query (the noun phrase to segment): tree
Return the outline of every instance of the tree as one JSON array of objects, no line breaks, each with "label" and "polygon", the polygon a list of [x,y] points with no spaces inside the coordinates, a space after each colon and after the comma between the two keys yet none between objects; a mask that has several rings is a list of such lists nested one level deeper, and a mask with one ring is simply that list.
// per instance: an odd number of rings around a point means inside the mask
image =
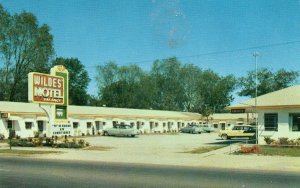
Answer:
[{"label": "tree", "polygon": [[28,73],[34,71],[41,72],[45,72],[49,70],[49,60],[54,53],[53,44],[53,37],[49,32],[50,28],[46,25],[38,26],[38,22],[36,18],[32,13],[24,12],[12,16],[0,6],[0,55],[3,60],[0,65],[0,83],[1,89],[0,100],[21,101],[27,101],[27,77]]},{"label": "tree", "polygon": [[66,58],[58,57],[60,58],[56,58],[52,63],[52,66],[58,65],[62,65],[66,67],[66,68],[69,72],[69,103],[73,105],[85,105],[87,104],[89,99],[89,95],[87,93],[87,88],[90,81],[90,79],[87,71],[86,70],[84,65],[76,58]]},{"label": "tree", "polygon": [[204,70],[199,76],[197,86],[196,103],[191,111],[201,113],[204,117],[208,117],[211,114],[218,112],[223,112],[225,107],[230,104],[233,99],[232,93],[236,85],[236,81],[233,75],[229,75],[224,77],[219,76],[219,75],[211,70]]},{"label": "tree", "polygon": [[160,60],[156,60],[153,64],[152,68],[150,72],[150,75],[154,81],[154,87],[153,89],[155,93],[153,97],[153,108],[163,110],[183,110],[183,98],[184,100],[183,88],[181,84],[181,80],[180,75],[181,64],[176,57]]},{"label": "tree", "polygon": [[113,62],[110,62],[102,66],[98,66],[97,70],[98,73],[96,78],[98,86],[99,92],[99,97],[102,104],[103,105],[114,107],[139,108],[146,108],[150,105],[145,101],[150,101],[146,98],[151,95],[144,94],[145,88],[146,87],[143,83],[143,81],[147,81],[146,76],[142,69],[136,65],[119,66]]},{"label": "tree", "polygon": [[[267,93],[279,90],[290,86],[296,83],[299,73],[296,71],[287,71],[283,69],[278,70],[277,72],[273,72],[267,68],[263,68],[258,70],[257,75],[258,82],[257,87],[257,94],[258,96],[263,95]],[[239,86],[242,90],[238,93],[240,96],[244,96],[255,97],[255,93],[256,88],[255,83],[255,71],[249,71],[247,76],[243,77],[240,78]]]}]

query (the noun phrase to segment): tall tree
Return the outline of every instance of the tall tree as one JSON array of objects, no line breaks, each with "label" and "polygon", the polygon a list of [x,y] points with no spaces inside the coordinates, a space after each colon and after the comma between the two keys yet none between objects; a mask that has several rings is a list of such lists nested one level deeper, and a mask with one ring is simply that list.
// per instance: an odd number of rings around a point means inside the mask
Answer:
[{"label": "tall tree", "polygon": [[[296,71],[289,71],[282,69],[278,70],[277,72],[273,72],[267,68],[263,68],[258,70],[257,75],[258,82],[257,87],[257,92],[258,96],[271,92],[279,90],[290,86],[296,83],[299,73]],[[256,91],[255,78],[256,76],[255,71],[249,71],[246,77],[241,77],[239,82],[239,86],[242,90],[238,93],[240,96],[244,96],[255,97],[255,89]]]},{"label": "tall tree", "polygon": [[66,68],[69,72],[69,103],[75,105],[86,105],[90,99],[88,94],[87,93],[87,88],[90,81],[90,79],[87,71],[86,70],[84,65],[76,58],[66,58],[58,57],[60,58],[56,58],[52,63],[52,66],[58,65],[62,65],[66,67]]},{"label": "tall tree", "polygon": [[49,60],[54,53],[53,44],[53,37],[49,32],[50,28],[46,25],[39,26],[36,17],[32,14],[27,12],[23,12],[19,14],[11,15],[0,5],[0,55],[3,61],[0,65],[0,84],[1,88],[0,100],[21,101],[27,101],[27,74],[32,71],[45,72],[49,70]]},{"label": "tall tree", "polygon": [[180,79],[180,74],[181,64],[176,57],[166,59],[160,60],[156,60],[153,64],[152,68],[150,72],[150,76],[154,79],[155,87],[154,89],[155,91],[153,106],[155,109],[168,110],[183,110],[183,99],[184,97],[183,90]]},{"label": "tall tree", "polygon": [[142,96],[145,89],[145,86],[142,85],[142,81],[145,80],[145,74],[141,68],[136,65],[119,66],[112,62],[110,62],[102,66],[97,66],[98,73],[96,79],[98,82],[99,94],[102,104],[108,106],[118,107],[137,108],[147,108],[148,104],[144,101],[149,101]]}]

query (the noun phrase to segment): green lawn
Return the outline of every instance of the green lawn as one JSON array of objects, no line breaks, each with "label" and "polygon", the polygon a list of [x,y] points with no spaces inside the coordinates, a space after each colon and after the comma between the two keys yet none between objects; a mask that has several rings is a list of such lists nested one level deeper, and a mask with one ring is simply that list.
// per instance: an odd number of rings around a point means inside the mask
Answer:
[{"label": "green lawn", "polygon": [[211,146],[199,147],[189,151],[183,152],[182,153],[198,154],[206,153],[212,151],[212,150],[216,150],[224,147],[228,145],[223,145],[225,146],[221,145],[223,146]]},{"label": "green lawn", "polygon": [[62,153],[59,151],[51,151],[35,150],[19,150],[11,149],[13,150],[7,149],[0,149],[0,154],[7,154],[22,155],[27,155],[42,154],[47,154],[58,153]]},{"label": "green lawn", "polygon": [[275,156],[273,155],[281,156],[285,156],[300,157],[300,148],[289,148],[281,147],[265,146],[260,146],[261,150],[260,154],[263,155],[268,155]]},{"label": "green lawn", "polygon": [[113,147],[101,146],[89,146],[91,147],[84,148],[84,150],[99,151],[107,151],[113,149]]}]

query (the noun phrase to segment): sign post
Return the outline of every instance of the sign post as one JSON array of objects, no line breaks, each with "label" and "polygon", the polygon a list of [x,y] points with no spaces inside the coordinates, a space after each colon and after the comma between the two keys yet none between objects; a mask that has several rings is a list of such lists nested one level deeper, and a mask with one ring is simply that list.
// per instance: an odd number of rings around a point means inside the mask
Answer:
[{"label": "sign post", "polygon": [[29,102],[37,103],[41,105],[40,106],[46,113],[49,119],[47,129],[47,136],[58,136],[71,135],[72,128],[68,120],[68,102],[69,98],[68,83],[68,72],[63,65],[58,65],[51,68],[51,74],[44,74],[40,73],[32,72],[28,74],[28,98]]}]

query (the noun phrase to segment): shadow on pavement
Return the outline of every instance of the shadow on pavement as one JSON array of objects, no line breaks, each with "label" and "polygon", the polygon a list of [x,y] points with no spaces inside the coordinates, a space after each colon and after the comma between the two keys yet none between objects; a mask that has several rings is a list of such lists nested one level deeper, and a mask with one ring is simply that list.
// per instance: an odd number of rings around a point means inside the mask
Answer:
[{"label": "shadow on pavement", "polygon": [[216,142],[207,143],[205,144],[216,145],[228,145],[237,143],[246,144],[255,144],[256,142],[255,140],[239,139],[233,139],[227,140],[217,139]]}]

